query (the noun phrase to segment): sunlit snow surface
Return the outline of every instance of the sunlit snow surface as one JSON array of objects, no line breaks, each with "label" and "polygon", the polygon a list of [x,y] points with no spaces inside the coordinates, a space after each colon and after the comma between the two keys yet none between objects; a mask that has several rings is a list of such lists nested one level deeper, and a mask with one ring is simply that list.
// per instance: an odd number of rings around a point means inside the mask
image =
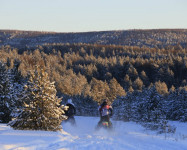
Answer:
[{"label": "sunlit snow surface", "polygon": [[95,127],[99,121],[99,117],[75,117],[76,121],[76,126],[72,126],[68,123],[63,123],[63,131],[59,132],[37,131],[30,131],[14,130],[11,128],[6,126],[6,124],[0,124],[0,150],[8,150],[6,149],[15,150],[62,150],[66,149],[79,150],[83,149],[88,150],[122,150],[187,150],[187,123],[169,122],[177,127],[176,134],[158,134],[152,131],[146,130],[142,127],[134,122],[130,122],[112,121],[114,127],[113,131],[109,132],[103,129],[95,130]]}]

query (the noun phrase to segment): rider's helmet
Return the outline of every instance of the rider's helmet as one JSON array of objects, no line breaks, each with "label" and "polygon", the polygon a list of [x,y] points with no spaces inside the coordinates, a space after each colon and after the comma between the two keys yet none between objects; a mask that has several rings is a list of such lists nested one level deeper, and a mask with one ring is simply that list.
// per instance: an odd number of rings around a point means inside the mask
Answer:
[{"label": "rider's helmet", "polygon": [[72,103],[72,99],[68,99],[67,103],[68,101],[68,103]]},{"label": "rider's helmet", "polygon": [[104,99],[102,104],[104,105],[102,106],[108,105],[108,99]]}]

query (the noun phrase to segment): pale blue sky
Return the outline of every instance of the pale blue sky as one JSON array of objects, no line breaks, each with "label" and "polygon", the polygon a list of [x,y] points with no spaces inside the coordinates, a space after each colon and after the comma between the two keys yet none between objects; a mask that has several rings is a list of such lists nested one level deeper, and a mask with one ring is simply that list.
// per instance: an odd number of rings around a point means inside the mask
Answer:
[{"label": "pale blue sky", "polygon": [[105,30],[115,30],[138,29],[144,29],[167,28],[187,28],[187,0],[0,0],[0,29],[12,29],[27,30],[46,31],[69,32],[101,31]]}]

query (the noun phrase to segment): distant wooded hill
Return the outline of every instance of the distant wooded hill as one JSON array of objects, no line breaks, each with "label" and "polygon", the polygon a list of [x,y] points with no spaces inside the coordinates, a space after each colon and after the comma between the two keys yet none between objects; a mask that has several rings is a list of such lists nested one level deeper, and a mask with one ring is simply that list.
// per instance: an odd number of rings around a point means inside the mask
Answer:
[{"label": "distant wooded hill", "polygon": [[145,46],[148,47],[161,48],[166,47],[169,45],[180,45],[184,48],[186,48],[187,46],[187,29],[155,29],[153,30],[133,30],[111,31],[92,32],[72,33],[67,33],[45,32],[28,31],[10,30],[0,30],[0,46],[4,45],[8,45],[19,48],[32,47],[34,47],[38,45],[42,45],[46,43],[85,43],[89,44],[112,45],[116,45],[137,46],[141,47]]}]

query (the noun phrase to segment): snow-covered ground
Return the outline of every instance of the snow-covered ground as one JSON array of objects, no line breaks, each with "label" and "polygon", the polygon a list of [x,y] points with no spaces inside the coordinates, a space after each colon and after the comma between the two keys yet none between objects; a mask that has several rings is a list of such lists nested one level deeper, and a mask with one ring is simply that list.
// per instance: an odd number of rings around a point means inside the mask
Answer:
[{"label": "snow-covered ground", "polygon": [[4,124],[0,124],[0,150],[8,150],[6,149],[14,150],[65,150],[63,149],[77,150],[85,149],[86,150],[90,149],[97,150],[111,150],[147,150],[187,150],[187,123],[171,122],[169,124],[176,125],[177,129],[175,134],[156,134],[156,132],[150,131],[145,129],[139,125],[133,122],[111,121],[113,122],[114,130],[109,132],[103,129],[98,131],[95,130],[95,126],[96,126],[99,119],[98,117],[79,117],[75,117],[77,125],[74,127],[67,123],[63,123],[63,131],[59,132],[37,131],[30,131],[14,130]]}]

